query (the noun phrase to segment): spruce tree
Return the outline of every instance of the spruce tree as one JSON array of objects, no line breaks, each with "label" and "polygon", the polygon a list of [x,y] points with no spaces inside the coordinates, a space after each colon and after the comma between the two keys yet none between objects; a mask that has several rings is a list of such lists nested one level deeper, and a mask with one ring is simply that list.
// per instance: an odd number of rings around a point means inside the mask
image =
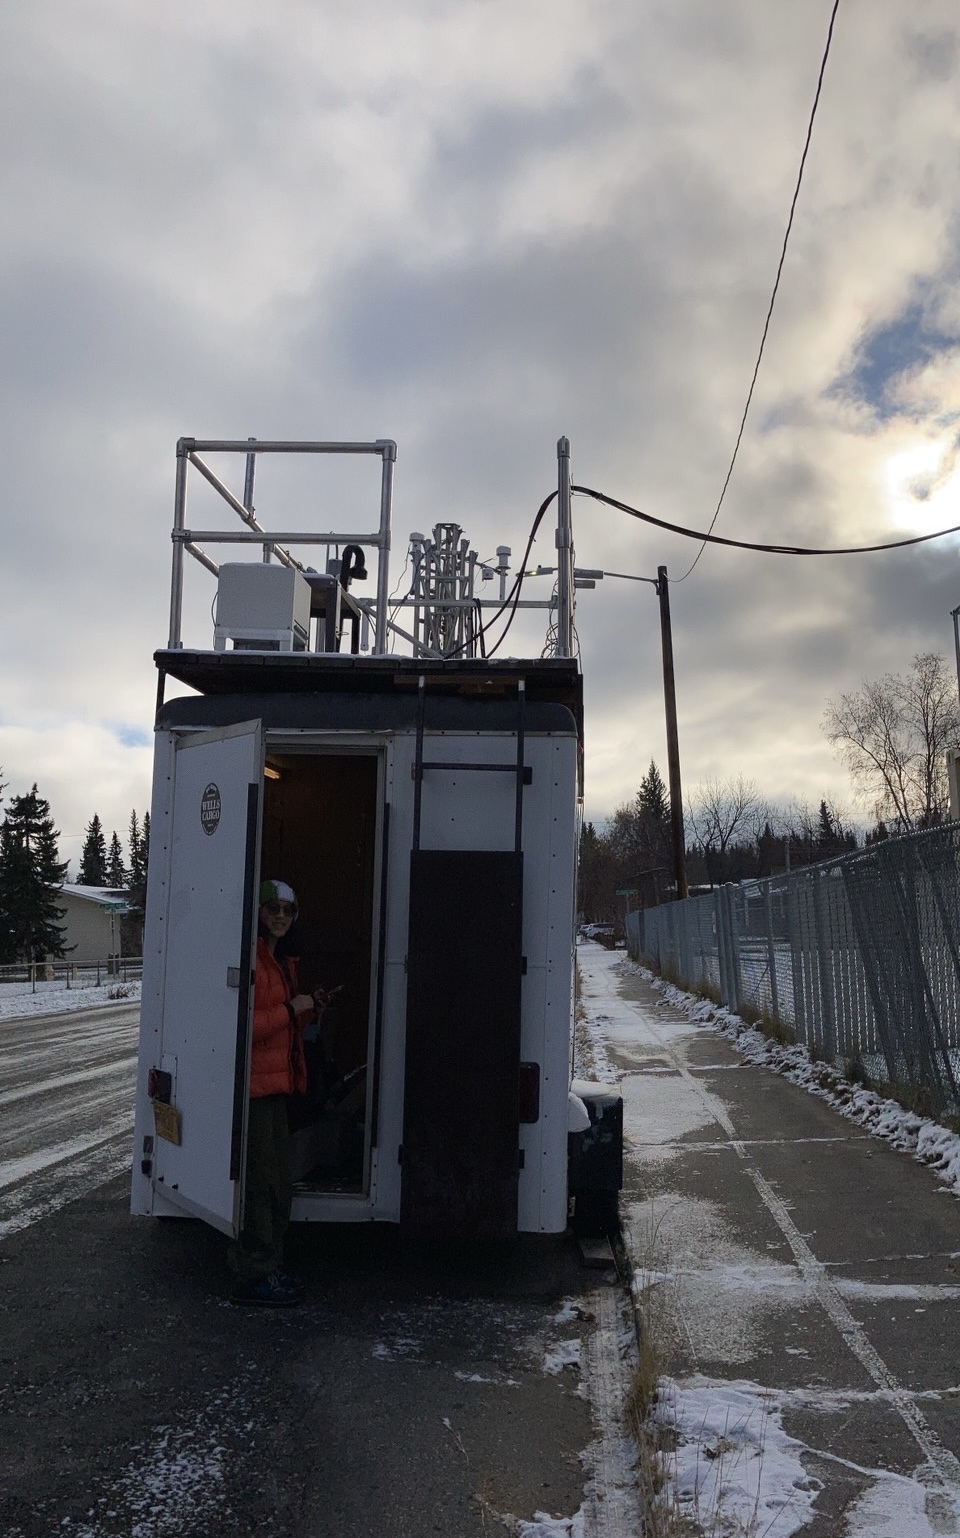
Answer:
[{"label": "spruce tree", "polygon": [[117,832],[113,831],[111,837],[106,867],[106,880],[104,884],[108,887],[118,889],[125,888],[127,884],[127,873],[123,860],[123,853]]},{"label": "spruce tree", "polygon": [[648,770],[636,795],[636,807],[642,869],[649,873],[647,883],[652,881],[654,894],[658,892],[659,884],[656,875],[668,880],[672,867],[672,839],[670,801],[667,789],[655,761],[651,760]]},{"label": "spruce tree", "polygon": [[133,809],[130,816],[128,839],[129,857],[129,885],[132,891],[136,890],[143,886],[145,879],[145,869],[142,852],[142,837],[137,812]]},{"label": "spruce tree", "polygon": [[95,813],[87,829],[85,841],[82,849],[78,884],[101,887],[107,886],[107,853],[105,839],[99,816]]},{"label": "spruce tree", "polygon": [[642,781],[636,798],[638,811],[647,815],[669,833],[670,827],[670,805],[667,789],[655,761],[651,759],[650,765],[646,775]]},{"label": "spruce tree", "polygon": [[612,918],[615,911],[614,891],[616,884],[614,863],[607,840],[596,829],[591,821],[583,826],[580,838],[578,872],[578,911],[584,921],[595,922]]},{"label": "spruce tree", "polygon": [[35,784],[29,794],[11,798],[4,822],[0,827],[0,959],[31,962],[64,955],[64,930],[59,921],[66,911],[57,905],[57,895],[66,875],[67,863],[58,859],[57,833],[47,800],[40,797]]},{"label": "spruce tree", "polygon": [[606,840],[616,868],[614,888],[634,888],[638,891],[640,906],[646,906],[656,902],[672,868],[672,841],[668,792],[655,762],[651,760],[648,771],[632,801],[617,808],[606,830]]},{"label": "spruce tree", "polygon": [[829,858],[835,854],[839,840],[839,829],[831,810],[826,801],[822,799],[819,806],[817,833],[816,840],[818,858]]},{"label": "spruce tree", "polygon": [[121,922],[121,929],[124,955],[141,955],[143,947],[143,924],[145,901],[147,866],[147,843],[149,832],[149,813],[145,814],[143,825],[139,821],[137,811],[133,809],[130,815],[128,838],[130,859],[127,888],[129,907]]}]

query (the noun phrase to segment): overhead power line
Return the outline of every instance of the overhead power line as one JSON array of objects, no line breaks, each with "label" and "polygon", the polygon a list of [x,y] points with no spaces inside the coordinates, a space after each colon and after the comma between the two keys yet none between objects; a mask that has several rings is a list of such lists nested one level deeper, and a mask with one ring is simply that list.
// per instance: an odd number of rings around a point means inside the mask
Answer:
[{"label": "overhead power line", "polygon": [[734,548],[779,555],[812,556],[854,555],[899,549],[938,539],[960,532],[960,525],[894,541],[854,547],[825,547],[821,548],[742,541],[695,530],[660,519],[605,494],[584,486],[573,485],[572,492],[593,498],[654,526],[682,536]]},{"label": "overhead power line", "polygon": [[[759,372],[778,292],[811,140],[813,128],[820,100],[840,0],[834,0],[813,103],[808,123],[807,130],[775,278],[756,360],[733,452],[717,504],[708,529],[708,536],[712,532],[722,507],[738,456]],[[704,542],[689,568],[677,581],[684,581],[694,570],[709,538],[704,535]]]}]

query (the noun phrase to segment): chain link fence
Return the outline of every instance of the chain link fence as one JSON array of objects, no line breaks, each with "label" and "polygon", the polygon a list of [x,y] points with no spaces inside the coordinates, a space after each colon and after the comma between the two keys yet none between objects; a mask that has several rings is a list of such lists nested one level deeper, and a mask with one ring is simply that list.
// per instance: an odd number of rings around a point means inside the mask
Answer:
[{"label": "chain link fence", "polygon": [[892,840],[786,875],[717,888],[709,894],[627,915],[627,943],[633,956],[687,989],[706,991],[736,1013],[765,1020],[807,1046],[814,1055],[884,1085],[917,1109],[936,1116],[960,1113],[960,823]]}]

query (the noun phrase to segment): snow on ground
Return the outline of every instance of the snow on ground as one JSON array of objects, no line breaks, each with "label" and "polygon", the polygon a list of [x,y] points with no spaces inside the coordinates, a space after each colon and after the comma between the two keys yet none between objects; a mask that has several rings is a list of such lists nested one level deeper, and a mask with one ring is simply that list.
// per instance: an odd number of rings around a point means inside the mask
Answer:
[{"label": "snow on ground", "polygon": [[518,1521],[515,1530],[518,1538],[585,1538],[584,1516],[581,1509],[573,1518],[553,1518],[543,1512],[535,1513],[533,1521]]},{"label": "snow on ground", "polygon": [[[773,1070],[833,1105],[841,1114],[931,1168],[939,1179],[960,1196],[960,1136],[930,1119],[919,1116],[890,1099],[848,1081],[833,1066],[812,1060],[805,1045],[780,1045],[730,1011],[705,1000],[696,998],[661,980],[640,965],[624,959],[623,968],[645,977],[675,1008],[683,1012],[692,1023],[708,1025],[725,1035],[747,1061]],[[658,1022],[661,1031],[667,1022]]]},{"label": "snow on ground", "polygon": [[569,1367],[579,1368],[581,1360],[581,1342],[579,1336],[561,1342],[544,1352],[543,1369],[546,1374],[558,1375]]},{"label": "snow on ground", "polygon": [[[678,1439],[670,1473],[681,1511],[718,1538],[745,1538],[745,1534],[781,1538],[799,1531],[814,1518],[816,1497],[823,1483],[806,1471],[801,1457],[810,1449],[783,1429],[782,1411],[798,1398],[798,1391],[769,1389],[747,1380],[723,1381],[694,1376],[679,1383],[667,1378],[661,1381],[657,1418]],[[938,1514],[921,1467],[912,1478],[887,1469],[850,1467],[870,1477],[871,1483],[844,1515],[843,1538],[936,1538],[937,1534],[955,1532],[959,1507],[953,1502]],[[856,1394],[826,1395],[820,1389],[806,1402],[805,1409],[833,1410],[862,1396]]]},{"label": "snow on ground", "polygon": [[822,1482],[808,1475],[799,1456],[808,1449],[784,1431],[778,1394],[746,1380],[722,1381],[692,1376],[681,1383],[668,1379],[661,1383],[657,1415],[662,1425],[671,1429],[677,1440],[672,1469],[674,1486],[681,1510],[716,1535],[765,1534],[787,1535],[803,1527],[814,1516],[814,1503]]},{"label": "snow on ground", "polygon": [[64,1013],[115,1002],[135,1003],[140,998],[141,986],[139,981],[124,982],[112,977],[99,984],[74,983],[68,988],[63,980],[36,983],[35,988],[28,982],[18,983],[0,983],[0,1022],[35,1014]]},{"label": "snow on ground", "polygon": [[107,1538],[121,1530],[136,1538],[177,1538],[208,1523],[217,1525],[230,1510],[229,1466],[231,1452],[238,1448],[245,1454],[259,1425],[251,1406],[256,1396],[252,1374],[248,1369],[243,1378],[212,1393],[196,1416],[178,1426],[161,1426],[152,1433],[151,1439],[134,1448],[130,1462],[82,1520],[65,1517],[56,1531],[66,1538]]},{"label": "snow on ground", "polygon": [[[789,1538],[810,1523],[822,1482],[808,1471],[812,1452],[820,1470],[837,1462],[866,1480],[865,1489],[844,1514],[843,1538],[927,1538],[960,1531],[960,1496],[930,1459],[911,1474],[858,1466],[800,1441],[786,1430],[784,1417],[795,1412],[841,1414],[861,1400],[910,1403],[921,1418],[918,1401],[954,1391],[905,1390],[882,1370],[873,1388],[826,1390],[816,1373],[808,1386],[768,1387],[744,1376],[774,1312],[786,1326],[822,1292],[822,1266],[793,1228],[788,1212],[772,1213],[794,1253],[794,1264],[735,1242],[720,1204],[673,1190],[662,1174],[685,1136],[716,1121],[720,1138],[734,1136],[726,1105],[686,1072],[687,1048],[705,1027],[722,1032],[748,1061],[773,1068],[832,1103],[862,1126],[931,1166],[960,1195],[960,1138],[886,1099],[849,1083],[799,1048],[780,1047],[725,1010],[680,992],[622,956],[588,945],[580,951],[584,1035],[594,1043],[598,1078],[606,1078],[612,1051],[623,1066],[608,1076],[622,1079],[631,1160],[654,1178],[651,1192],[642,1179],[624,1213],[625,1238],[634,1258],[636,1299],[650,1328],[680,1329],[687,1345],[680,1355],[732,1366],[730,1378],[707,1377],[695,1369],[685,1377],[661,1377],[652,1427],[666,1465],[665,1499],[676,1519],[695,1521],[714,1538]],[[847,1319],[846,1298],[871,1302],[901,1297],[919,1306],[954,1299],[955,1287],[870,1283],[831,1276],[832,1313]],[[673,1008],[654,1012],[619,996],[620,978],[631,973],[643,975]],[[785,1346],[801,1380],[812,1370],[801,1333],[796,1347]]]}]

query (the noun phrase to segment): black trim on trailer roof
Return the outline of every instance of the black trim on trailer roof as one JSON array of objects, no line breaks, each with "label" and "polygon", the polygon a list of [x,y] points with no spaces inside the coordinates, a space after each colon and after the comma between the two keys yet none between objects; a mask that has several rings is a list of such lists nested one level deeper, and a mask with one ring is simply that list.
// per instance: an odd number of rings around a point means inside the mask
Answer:
[{"label": "black trim on trailer roof", "polygon": [[422,674],[432,679],[527,679],[529,693],[536,678],[543,689],[576,688],[581,677],[576,659],[546,658],[520,659],[445,659],[310,652],[233,650],[219,651],[175,648],[158,650],[155,654],[156,665],[170,676],[199,688],[199,677],[211,692],[242,692],[236,675],[260,678],[262,690],[265,676],[283,677],[287,693],[299,687],[310,689],[365,688],[390,692],[405,678],[414,680]]},{"label": "black trim on trailer roof", "polygon": [[156,651],[155,660],[161,678],[175,679],[205,695],[256,696],[264,700],[275,693],[289,696],[302,694],[331,699],[344,693],[359,698],[382,696],[393,697],[393,720],[397,721],[396,706],[403,698],[414,700],[420,676],[425,677],[428,698],[459,697],[464,701],[501,701],[508,709],[516,697],[517,682],[524,679],[528,706],[541,703],[565,706],[572,714],[581,740],[583,723],[582,680],[576,659],[419,659],[403,656],[376,656],[330,653],[203,651],[179,648]]},{"label": "black trim on trailer roof", "polygon": [[[418,703],[414,694],[395,696],[385,694],[339,692],[330,694],[305,691],[182,696],[167,701],[156,714],[157,729],[189,728],[214,729],[247,720],[260,719],[267,730],[330,730],[380,733],[415,729]],[[429,697],[425,703],[425,724],[428,729],[462,732],[515,732],[517,723],[516,701],[510,698],[468,698],[442,695]],[[525,732],[577,735],[577,718],[567,706],[552,701],[536,700],[526,704]]]}]

